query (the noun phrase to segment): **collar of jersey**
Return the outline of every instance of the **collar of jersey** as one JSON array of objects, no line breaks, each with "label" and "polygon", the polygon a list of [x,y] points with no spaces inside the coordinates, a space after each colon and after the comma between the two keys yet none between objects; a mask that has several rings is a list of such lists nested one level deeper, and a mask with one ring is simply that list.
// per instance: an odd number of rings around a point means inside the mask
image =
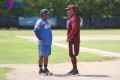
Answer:
[{"label": "collar of jersey", "polygon": [[48,21],[46,20],[41,17],[41,19],[44,21]]}]

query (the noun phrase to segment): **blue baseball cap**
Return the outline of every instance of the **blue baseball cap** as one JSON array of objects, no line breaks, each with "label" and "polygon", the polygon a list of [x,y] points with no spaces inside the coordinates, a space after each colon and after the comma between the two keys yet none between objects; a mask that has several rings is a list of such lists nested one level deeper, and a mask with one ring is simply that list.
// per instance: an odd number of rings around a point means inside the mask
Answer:
[{"label": "blue baseball cap", "polygon": [[40,12],[41,17],[43,14],[49,14],[51,13],[47,10],[49,9],[42,9]]}]

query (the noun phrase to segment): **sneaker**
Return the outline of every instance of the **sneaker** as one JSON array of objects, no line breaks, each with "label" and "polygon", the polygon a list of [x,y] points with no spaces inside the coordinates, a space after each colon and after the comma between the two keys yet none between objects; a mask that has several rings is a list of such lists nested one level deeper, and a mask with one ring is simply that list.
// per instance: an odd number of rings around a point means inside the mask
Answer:
[{"label": "sneaker", "polygon": [[45,76],[50,75],[54,74],[47,69],[44,69],[44,74]]},{"label": "sneaker", "polygon": [[69,72],[67,73],[70,75],[79,75],[79,74],[78,70],[73,70],[73,69]]},{"label": "sneaker", "polygon": [[79,75],[79,71],[77,70],[73,70],[75,71],[71,74],[74,75]]},{"label": "sneaker", "polygon": [[42,70],[41,68],[39,71],[39,74],[43,74],[44,72],[43,68]]},{"label": "sneaker", "polygon": [[73,68],[72,70],[67,73],[67,74],[71,75],[74,71]]}]

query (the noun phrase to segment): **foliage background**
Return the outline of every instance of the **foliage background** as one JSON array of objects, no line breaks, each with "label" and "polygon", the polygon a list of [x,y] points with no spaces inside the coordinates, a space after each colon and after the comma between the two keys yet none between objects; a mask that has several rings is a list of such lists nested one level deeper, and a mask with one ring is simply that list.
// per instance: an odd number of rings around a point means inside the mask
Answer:
[{"label": "foliage background", "polygon": [[85,16],[92,16],[90,15],[98,16],[107,17],[116,16],[120,16],[120,10],[119,6],[120,4],[120,0],[11,0],[14,2],[24,2],[24,4],[23,8],[17,8],[7,9],[5,6],[6,1],[9,1],[7,0],[0,0],[0,16],[26,16],[24,17],[33,16],[37,16],[39,15],[39,11],[43,8],[48,8],[51,12],[52,14],[50,15],[55,17],[58,16],[66,16],[66,14],[64,10],[64,8],[68,6],[70,4],[74,4],[78,7],[77,8],[78,15]]}]

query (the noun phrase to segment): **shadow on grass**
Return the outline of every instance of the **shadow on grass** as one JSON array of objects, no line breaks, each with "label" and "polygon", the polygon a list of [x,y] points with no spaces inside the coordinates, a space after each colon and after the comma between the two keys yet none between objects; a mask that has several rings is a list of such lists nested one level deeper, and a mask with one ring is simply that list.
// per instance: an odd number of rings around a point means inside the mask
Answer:
[{"label": "shadow on grass", "polygon": [[52,76],[61,77],[75,77],[73,76],[82,77],[97,77],[101,78],[105,77],[109,77],[111,76],[105,75],[93,75],[95,74],[91,75],[80,74],[78,75],[74,75],[62,74],[55,74]]}]

